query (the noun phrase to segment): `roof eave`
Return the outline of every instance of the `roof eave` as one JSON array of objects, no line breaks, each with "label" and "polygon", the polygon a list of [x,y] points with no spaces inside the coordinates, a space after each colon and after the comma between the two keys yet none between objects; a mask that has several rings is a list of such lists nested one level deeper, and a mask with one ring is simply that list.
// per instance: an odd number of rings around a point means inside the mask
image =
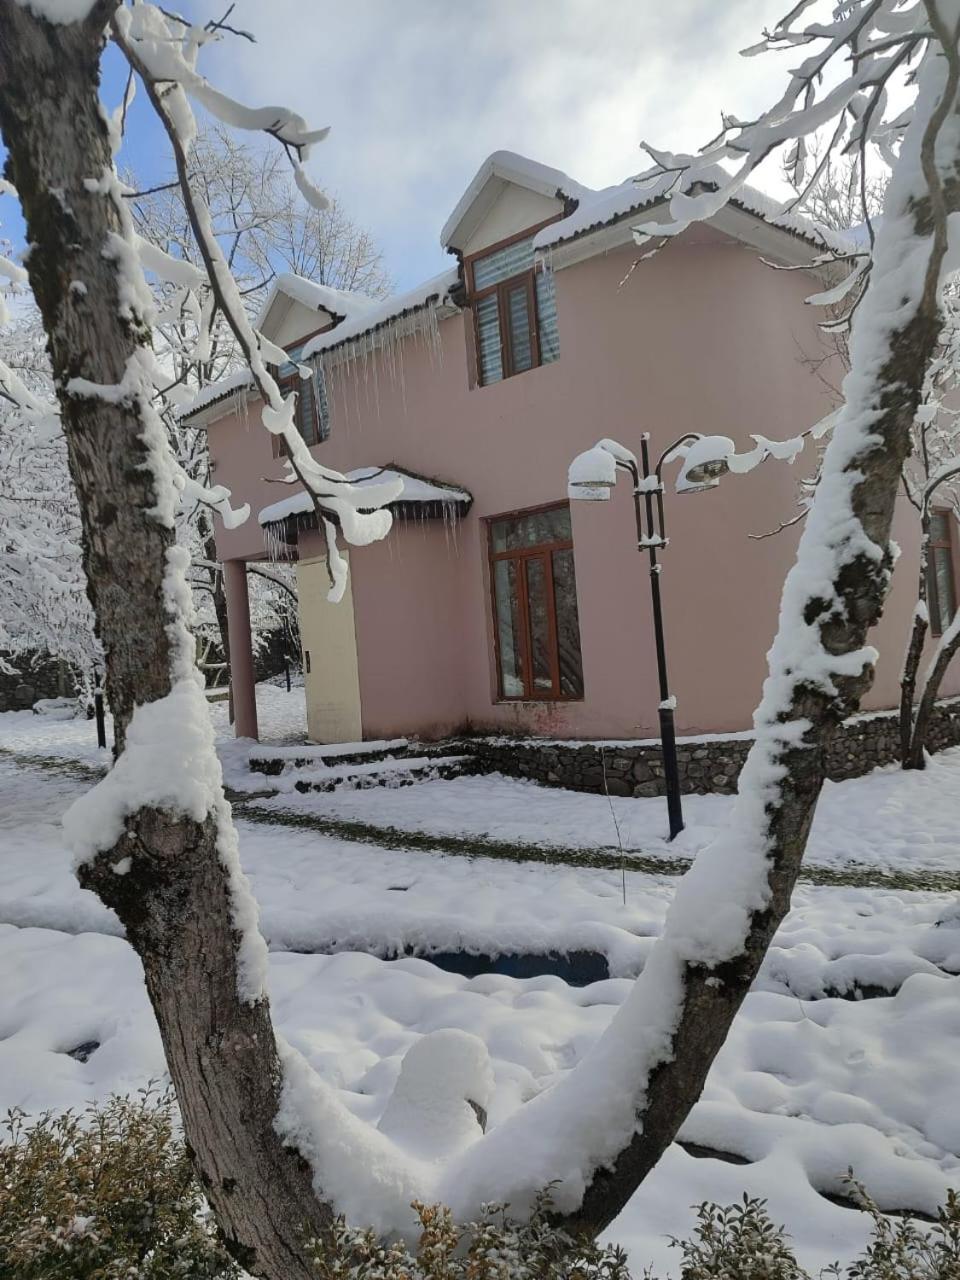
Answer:
[{"label": "roof eave", "polygon": [[[538,251],[549,254],[553,269],[560,269],[632,242],[634,225],[641,216],[653,217],[668,212],[668,197],[658,197],[631,207],[627,210],[578,230],[572,234],[538,246]],[[715,217],[706,219],[706,223],[739,239],[752,243],[756,237],[746,238],[743,233],[743,226],[732,222],[729,210],[735,219],[746,219],[765,229],[773,243],[768,251],[792,265],[803,265],[809,261],[810,251],[825,253],[829,246],[813,236],[804,235],[800,230],[779,225],[767,219],[744,203],[733,198]],[[711,185],[698,184],[699,191],[716,189]],[[798,255],[797,250],[802,245],[804,252],[803,256]]]},{"label": "roof eave", "polygon": [[260,396],[254,387],[229,389],[223,395],[199,408],[184,414],[178,420],[179,425],[188,425],[199,429],[203,429],[233,412],[235,408],[246,406],[252,400]]}]

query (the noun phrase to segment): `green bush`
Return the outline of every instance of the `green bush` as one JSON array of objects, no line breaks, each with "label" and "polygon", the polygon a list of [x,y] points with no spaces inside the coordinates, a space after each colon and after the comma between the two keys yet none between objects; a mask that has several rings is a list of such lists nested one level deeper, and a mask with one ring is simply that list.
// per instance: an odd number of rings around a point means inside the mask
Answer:
[{"label": "green bush", "polygon": [[[0,1149],[0,1277],[4,1280],[240,1280],[243,1275],[222,1246],[179,1130],[172,1096],[146,1093],[137,1099],[117,1098],[79,1114],[46,1115],[29,1123],[21,1112],[9,1112]],[[528,1222],[512,1221],[505,1207],[491,1207],[477,1221],[458,1228],[446,1207],[415,1204],[421,1230],[417,1244],[385,1243],[370,1232],[336,1221],[327,1239],[306,1246],[319,1280],[631,1280],[623,1250],[573,1238],[552,1224],[549,1191],[541,1195]],[[690,1238],[670,1241],[680,1254],[678,1280],[813,1280],[798,1264],[783,1228],[772,1223],[763,1201],[746,1197],[731,1206],[700,1204]],[[952,1191],[932,1227],[884,1215],[851,1177],[851,1192],[873,1220],[872,1238],[860,1258],[822,1273],[823,1280],[960,1280],[960,1200]]]},{"label": "green bush", "polygon": [[211,1280],[241,1275],[221,1246],[185,1147],[179,1135],[172,1096],[143,1094],[139,1099],[116,1098],[82,1113],[47,1114],[28,1124],[22,1112],[8,1112],[0,1152],[0,1276],[7,1280]]},{"label": "green bush", "polygon": [[[798,1264],[783,1227],[775,1225],[767,1213],[764,1201],[744,1196],[740,1203],[726,1207],[704,1202],[697,1209],[697,1222],[691,1239],[670,1241],[681,1253],[680,1280],[813,1280]],[[951,1190],[934,1226],[926,1227],[909,1218],[892,1218],[882,1212],[850,1174],[847,1181],[853,1198],[872,1218],[872,1237],[861,1257],[845,1265],[835,1263],[820,1275],[823,1280],[960,1280],[960,1200]],[[648,1271],[645,1280],[655,1280]]]},{"label": "green bush", "polygon": [[335,1223],[331,1240],[313,1243],[311,1251],[319,1280],[555,1280],[631,1280],[623,1249],[600,1246],[591,1240],[575,1239],[549,1223],[550,1195],[541,1195],[529,1220],[522,1223],[510,1219],[502,1206],[490,1206],[479,1220],[458,1228],[448,1208],[414,1203],[422,1231],[413,1253],[401,1243],[384,1244],[372,1232],[349,1228],[341,1218]]}]

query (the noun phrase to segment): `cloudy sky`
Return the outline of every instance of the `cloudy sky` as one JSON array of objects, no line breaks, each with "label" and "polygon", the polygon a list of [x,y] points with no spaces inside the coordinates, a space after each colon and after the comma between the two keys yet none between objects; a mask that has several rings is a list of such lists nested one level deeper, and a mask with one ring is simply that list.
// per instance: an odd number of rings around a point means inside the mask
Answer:
[{"label": "cloudy sky", "polygon": [[[447,265],[438,241],[440,227],[480,163],[493,149],[510,148],[562,169],[589,185],[608,185],[644,168],[640,139],[671,149],[694,148],[716,133],[722,108],[744,117],[772,100],[784,82],[785,64],[779,55],[744,59],[737,54],[788,8],[785,0],[351,0],[238,0],[231,21],[256,33],[257,43],[227,38],[200,66],[221,87],[252,104],[283,103],[300,111],[311,123],[332,125],[331,135],[312,156],[309,169],[317,183],[338,195],[353,217],[376,235],[398,287],[409,287]],[[142,101],[131,117],[130,160],[148,176],[165,171],[164,142]],[[118,54],[108,55],[104,95],[114,101],[123,89]],[[224,13],[224,1],[190,0],[181,8],[201,20]],[[5,229],[16,238],[18,225],[7,209]]]},{"label": "cloudy sky", "polygon": [[763,26],[781,16],[785,0],[531,0],[275,0],[239,0],[235,19],[256,32],[258,44],[232,40],[208,64],[219,80],[251,102],[284,101],[313,121],[331,124],[331,134],[312,156],[311,172],[378,236],[398,285],[408,286],[446,266],[437,238],[443,222],[485,156],[498,148],[515,150],[562,169],[590,185],[610,185],[645,166],[638,148],[641,138],[671,149],[699,146],[717,131],[721,107],[743,115],[767,102],[782,83],[785,68],[780,57],[741,58],[737,51],[757,39]]}]

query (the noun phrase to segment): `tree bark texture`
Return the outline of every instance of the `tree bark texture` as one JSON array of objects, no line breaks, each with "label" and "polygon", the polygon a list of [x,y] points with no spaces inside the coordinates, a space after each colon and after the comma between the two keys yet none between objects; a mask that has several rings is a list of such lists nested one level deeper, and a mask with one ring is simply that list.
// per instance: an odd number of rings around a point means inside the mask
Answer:
[{"label": "tree bark texture", "polygon": [[922,742],[920,754],[922,763],[918,766],[913,763],[914,727],[914,701],[920,664],[929,626],[926,610],[927,604],[927,574],[930,513],[924,498],[921,519],[921,554],[918,585],[918,604],[923,605],[923,610],[917,609],[914,613],[901,680],[899,715],[900,756],[902,768],[923,767]]},{"label": "tree bark texture", "polygon": [[931,670],[924,684],[922,693],[913,718],[912,733],[908,752],[903,762],[904,768],[920,770],[925,767],[925,750],[931,722],[941,684],[952,659],[960,648],[960,631],[950,637],[942,640],[936,651]]},{"label": "tree bark texture", "polygon": [[[755,977],[776,930],[787,912],[825,775],[825,748],[837,725],[856,710],[874,675],[870,666],[856,675],[833,675],[835,692],[795,682],[790,704],[777,718],[784,723],[809,722],[800,742],[776,748],[772,763],[784,770],[776,804],[767,806],[770,901],[765,910],[753,913],[743,953],[723,967],[685,965],[683,979],[685,996],[670,1058],[652,1071],[637,1116],[637,1132],[609,1167],[596,1170],[579,1209],[563,1218],[566,1226],[596,1234],[610,1224],[671,1143],[702,1090],[708,1072]],[[870,429],[876,441],[861,448],[843,470],[863,475],[852,492],[852,510],[873,545],[887,549],[881,561],[862,554],[844,564],[833,584],[839,604],[809,596],[803,609],[806,625],[816,625],[824,651],[837,657],[862,650],[868,630],[879,621],[892,569],[889,538],[902,467],[912,448],[911,430],[923,390],[925,373],[936,349],[942,325],[937,282],[946,251],[945,216],[960,208],[960,152],[951,157],[951,172],[942,186],[943,216],[935,226],[932,197],[911,201],[907,208],[917,233],[931,237],[931,253],[924,291],[913,315],[891,337],[888,360],[875,372],[868,401],[878,414]],[[957,114],[958,66],[954,39],[940,117]],[[866,314],[880,283],[876,266],[861,309]],[[922,150],[930,154],[928,123]]]},{"label": "tree bark texture", "polygon": [[[122,318],[119,265],[108,249],[121,224],[110,196],[86,187],[112,167],[107,129],[97,97],[105,28],[119,0],[100,0],[85,22],[51,25],[11,0],[0,0],[0,126],[8,151],[6,174],[18,190],[32,248],[27,263],[31,285],[43,317],[82,520],[86,579],[106,657],[108,695],[115,718],[118,753],[135,707],[171,693],[173,621],[162,588],[174,532],[148,513],[158,501],[135,401],[117,404],[67,393],[66,382],[75,376],[106,385],[121,382],[129,360],[150,340],[143,324]],[[197,1168],[228,1242],[248,1272],[278,1280],[306,1280],[312,1273],[304,1258],[303,1237],[322,1233],[331,1216],[313,1192],[310,1170],[300,1156],[282,1145],[274,1129],[281,1079],[268,1002],[242,1003],[238,993],[238,962],[228,880],[218,854],[216,815],[199,822],[145,807],[130,817],[119,843],[84,867],[80,880],[116,910],[139,954]],[[127,855],[133,860],[129,874],[119,877],[109,868]]]}]

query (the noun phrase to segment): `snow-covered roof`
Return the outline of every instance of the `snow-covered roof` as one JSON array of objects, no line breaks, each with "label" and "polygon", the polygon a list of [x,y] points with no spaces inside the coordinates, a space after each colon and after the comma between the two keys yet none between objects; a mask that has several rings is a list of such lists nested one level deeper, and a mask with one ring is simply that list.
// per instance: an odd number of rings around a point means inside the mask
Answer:
[{"label": "snow-covered roof", "polygon": [[451,293],[459,283],[459,269],[453,267],[405,293],[383,299],[361,314],[315,336],[303,347],[302,358],[306,359],[319,352],[332,349],[421,309],[433,303],[442,304],[449,302]]},{"label": "snow-covered roof", "polygon": [[[441,241],[448,246],[492,178],[502,186],[512,182],[538,194],[577,202],[571,213],[543,228],[534,239],[536,249],[548,250],[622,221],[664,200],[677,191],[720,184],[728,175],[718,166],[699,171],[696,183],[678,184],[676,174],[651,173],[632,176],[621,183],[600,190],[589,188],[562,171],[509,151],[496,151],[483,162],[442,229]],[[338,290],[286,272],[276,278],[256,323],[259,328],[278,293],[283,292],[311,309],[328,311],[337,322],[305,343],[302,359],[346,345],[431,306],[458,308],[454,293],[461,285],[460,268],[456,265],[407,292],[378,300]],[[846,252],[855,247],[850,236],[829,229],[799,215],[782,213],[778,201],[747,185],[738,191],[731,204],[821,250],[828,248]],[[248,371],[241,371],[205,388],[178,416],[189,418],[253,383]]]},{"label": "snow-covered roof", "polygon": [[[459,284],[459,268],[453,267],[407,292],[376,300],[331,289],[296,276],[280,276],[274,286],[285,280],[284,290],[294,297],[298,297],[289,286],[291,281],[297,282],[293,287],[304,299],[314,291],[314,303],[318,309],[329,310],[333,303],[331,293],[349,301],[350,312],[336,324],[308,341],[302,350],[301,359],[308,359],[321,351],[330,350],[434,304],[448,304],[452,290]],[[179,410],[177,416],[182,420],[188,419],[237,392],[252,387],[253,379],[248,369],[242,369],[206,386],[190,403]],[[270,304],[269,297],[258,319],[258,325]],[[328,302],[320,301],[321,296],[326,297]]]},{"label": "snow-covered roof", "polygon": [[378,305],[378,301],[357,293],[341,290],[292,273],[280,273],[273,281],[254,323],[254,329],[261,329],[278,294],[284,294],[310,310],[327,312],[335,318],[346,319],[355,317]]},{"label": "snow-covered roof", "polygon": [[[472,496],[467,490],[439,481],[426,478],[391,464],[387,467],[365,467],[346,472],[346,478],[358,487],[400,480],[403,486],[399,496],[391,506],[410,504],[440,504],[454,508],[472,504]],[[314,509],[311,495],[298,487],[297,492],[260,510],[257,521],[262,526],[282,521],[291,516],[312,514]]]},{"label": "snow-covered roof", "polygon": [[576,199],[591,194],[590,190],[564,172],[513,152],[502,150],[493,153],[485,159],[441,230],[441,243],[445,248],[452,245],[463,222],[488,183],[499,178],[500,184],[511,183],[547,197]]},{"label": "snow-covered roof", "polygon": [[244,367],[207,384],[190,403],[179,407],[175,416],[181,420],[188,419],[202,410],[224,399],[233,393],[252,386],[253,378],[249,368]]},{"label": "snow-covered roof", "polygon": [[[730,176],[717,165],[699,171],[696,180],[685,183],[675,173],[651,172],[632,176],[619,184],[599,190],[581,189],[577,208],[569,215],[544,227],[534,239],[536,249],[548,249],[598,230],[666,199],[671,195],[701,187],[718,186]],[[782,213],[780,202],[754,188],[745,185],[730,202],[780,229],[801,237],[820,248],[848,249],[849,243],[841,233],[833,232],[810,219],[794,214]]]}]

